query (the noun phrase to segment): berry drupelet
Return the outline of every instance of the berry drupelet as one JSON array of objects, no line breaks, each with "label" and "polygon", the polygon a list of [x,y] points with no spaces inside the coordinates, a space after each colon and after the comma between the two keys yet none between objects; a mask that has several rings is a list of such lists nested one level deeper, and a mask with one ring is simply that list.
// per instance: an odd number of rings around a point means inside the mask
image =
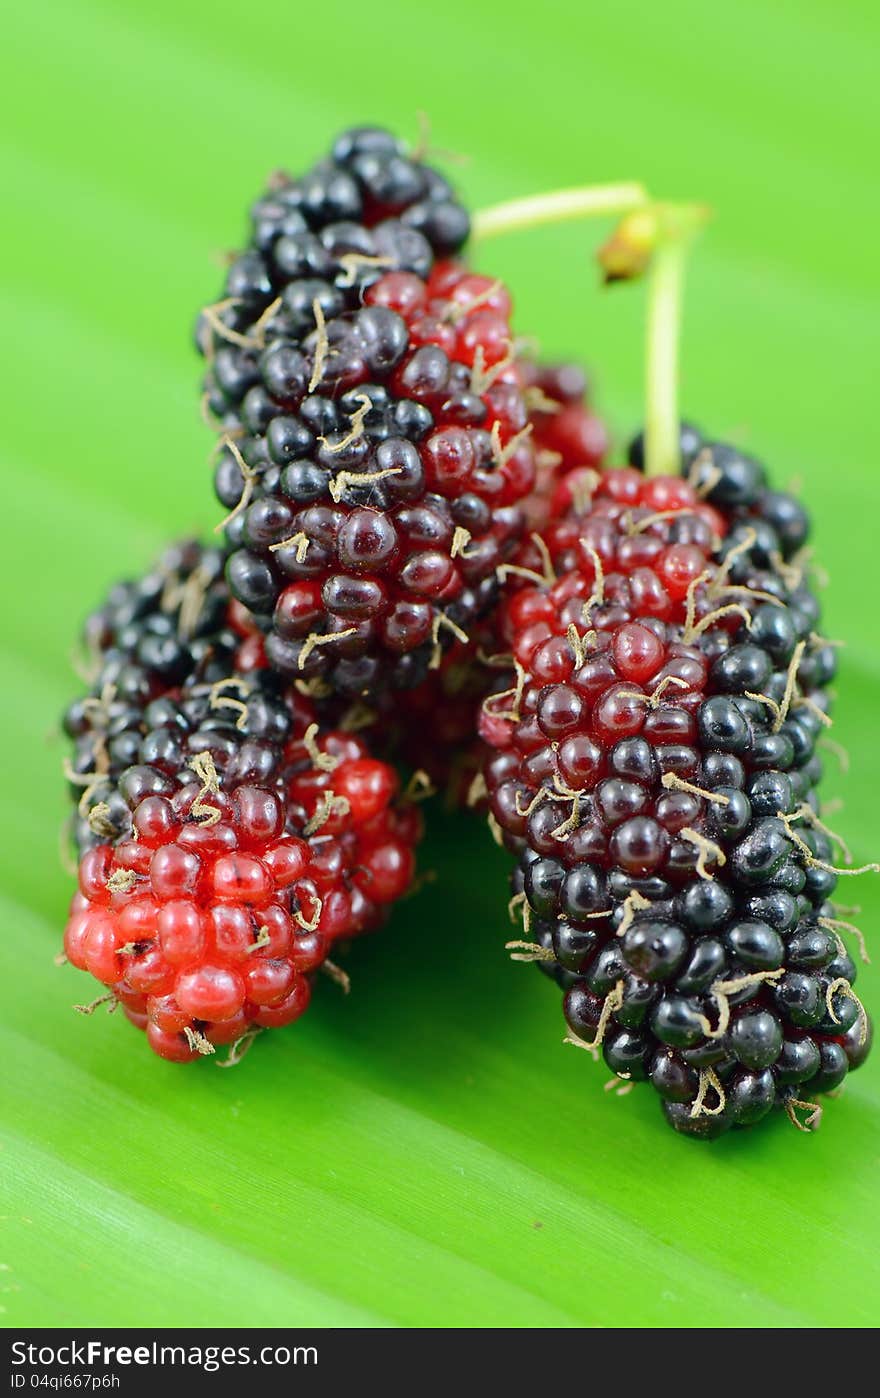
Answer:
[{"label": "berry drupelet", "polygon": [[334,943],[375,927],[412,882],[420,819],[413,807],[400,804],[398,779],[390,766],[372,758],[363,739],[342,731],[319,732],[311,702],[257,663],[244,664],[252,638],[230,604],[218,552],[187,544],[172,550],[148,578],[118,587],[85,629],[99,664],[92,694],[69,708],[64,723],[76,746],[69,773],[78,804],[79,889],[73,900],[64,943],[69,961],[102,981],[159,1055],[184,1062],[240,1039],[249,1029],[288,1024],[308,1006],[311,974],[325,962]]},{"label": "berry drupelet", "polygon": [[[495,608],[473,628],[467,643],[455,639],[423,682],[414,689],[394,692],[379,701],[377,720],[371,731],[380,751],[392,753],[413,768],[426,773],[452,806],[466,806],[474,791],[473,782],[483,763],[484,746],[475,733],[475,716],[503,661],[503,644],[498,632]],[[523,363],[526,399],[536,456],[537,482],[525,504],[530,531],[546,525],[560,474],[599,465],[609,443],[605,426],[589,405],[587,378],[580,367],[571,363],[552,365]]]},{"label": "berry drupelet", "polygon": [[476,731],[476,716],[497,672],[490,664],[494,638],[487,622],[476,633],[484,638],[463,644],[457,641],[443,655],[441,662],[416,689],[395,692],[378,709],[367,732],[375,752],[409,769],[420,789],[441,794],[448,807],[465,809],[475,779],[481,770],[485,748]]},{"label": "berry drupelet", "polygon": [[[799,1126],[816,1118],[816,1097],[833,1089],[867,1056],[871,1028],[852,987],[857,969],[843,946],[831,897],[837,881],[831,836],[819,818],[816,788],[822,772],[816,744],[825,726],[836,652],[818,633],[819,609],[798,556],[808,533],[807,516],[791,497],[767,490],[763,467],[730,447],[704,443],[690,427],[681,440],[686,479],[644,476],[635,468],[570,473],[559,485],[544,545],[524,548],[505,604],[504,623],[516,670],[511,686],[484,704],[480,732],[494,751],[485,768],[492,828],[519,860],[513,887],[529,940],[515,945],[563,986],[569,1034],[627,1081],[650,1080],[676,1130],[703,1137],[754,1123],[781,1105]],[[630,460],[642,465],[637,441]]]},{"label": "berry drupelet", "polygon": [[530,528],[543,528],[550,514],[553,495],[560,477],[577,468],[599,468],[609,448],[609,437],[604,421],[591,409],[588,379],[580,366],[569,362],[554,365],[537,364],[524,366],[527,387],[526,395],[536,454],[536,480],[534,489],[526,504]]},{"label": "berry drupelet", "polygon": [[417,686],[443,650],[492,608],[497,595],[496,567],[511,557],[525,525],[523,503],[535,483],[535,456],[526,398],[526,375],[518,363],[510,324],[511,300],[502,283],[472,273],[454,258],[468,235],[468,218],[443,179],[381,130],[357,130],[339,137],[329,158],[300,180],[281,175],[254,208],[250,247],[229,268],[224,297],[200,318],[196,339],[208,362],[205,402],[222,430],[215,476],[230,552],[227,574],[232,592],[260,621],[269,663],[283,675],[326,680],[339,695]]}]

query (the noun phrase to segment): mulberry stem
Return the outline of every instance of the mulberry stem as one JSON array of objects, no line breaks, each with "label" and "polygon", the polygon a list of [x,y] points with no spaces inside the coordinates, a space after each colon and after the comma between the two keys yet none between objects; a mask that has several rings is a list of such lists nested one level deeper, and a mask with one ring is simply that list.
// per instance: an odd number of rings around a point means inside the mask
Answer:
[{"label": "mulberry stem", "polygon": [[647,261],[645,470],[647,475],[677,474],[680,464],[678,389],[679,349],[685,265],[691,241],[709,215],[703,206],[653,203],[644,187],[635,181],[567,189],[498,204],[478,212],[473,221],[474,241],[559,222],[618,214],[623,220],[606,251],[616,257],[601,260],[609,280],[630,280],[640,275]]},{"label": "mulberry stem", "polygon": [[645,474],[651,476],[678,473],[680,466],[679,355],[686,262],[692,241],[708,216],[708,210],[697,205],[667,206],[657,207],[655,240],[649,261],[646,317],[645,424]]},{"label": "mulberry stem", "polygon": [[577,187],[505,202],[480,211],[475,215],[472,225],[472,238],[478,240],[558,222],[626,213],[649,202],[649,197],[644,187],[635,181],[615,184]]},{"label": "mulberry stem", "polygon": [[646,319],[646,366],[645,471],[647,475],[677,474],[679,467],[679,423],[678,390],[680,327],[684,277],[685,249],[678,240],[671,240],[655,249],[648,275],[648,289]]}]

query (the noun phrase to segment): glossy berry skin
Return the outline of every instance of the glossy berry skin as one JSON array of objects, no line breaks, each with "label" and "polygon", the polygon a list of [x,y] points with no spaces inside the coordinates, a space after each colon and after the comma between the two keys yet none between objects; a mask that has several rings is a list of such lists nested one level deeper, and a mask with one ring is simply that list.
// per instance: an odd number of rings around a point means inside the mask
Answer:
[{"label": "glossy berry skin", "polygon": [[[337,941],[374,929],[411,885],[421,825],[416,809],[400,802],[398,776],[388,764],[373,758],[363,737],[318,726],[312,703],[270,671],[253,645],[252,623],[231,605],[221,567],[212,552],[188,544],[170,551],[159,570],[141,582],[120,587],[87,627],[100,668],[92,694],[69,707],[64,723],[75,744],[71,788],[78,805],[74,832],[80,853],[79,890],[73,900],[64,944],[68,959],[109,987],[158,1054],[184,1062],[241,1037],[249,1027],[278,1027],[295,1019],[308,1005],[311,977]],[[156,667],[156,639],[177,638],[173,678]]]},{"label": "glossy berry skin", "polygon": [[[332,940],[322,929],[308,842],[283,833],[284,811],[279,797],[258,788],[241,786],[233,799],[220,792],[207,796],[208,813],[193,815],[200,786],[194,782],[169,796],[149,796],[132,810],[132,838],[115,846],[97,845],[83,856],[79,891],[74,897],[65,936],[65,951],[71,963],[111,988],[131,1021],[145,1030],[151,1047],[161,1056],[187,1062],[214,1045],[231,1042],[252,1027],[278,1026],[293,1021],[307,1008],[310,995],[310,975],[327,956]],[[258,811],[275,829],[270,839],[252,817]]]},{"label": "glossy berry skin", "polygon": [[374,752],[410,771],[422,773],[449,807],[466,810],[479,802],[479,778],[486,747],[476,732],[475,717],[498,672],[487,661],[497,650],[493,616],[478,626],[467,645],[456,640],[421,684],[411,690],[389,691],[368,707],[371,721],[364,731]]},{"label": "glossy berry skin", "polygon": [[536,452],[536,476],[535,487],[526,504],[530,528],[542,529],[550,518],[554,493],[561,479],[573,471],[596,469],[602,465],[609,448],[608,428],[592,407],[589,381],[579,365],[569,363],[524,365],[526,381],[526,399]]},{"label": "glossy berry skin", "polygon": [[[455,639],[419,686],[409,690],[397,691],[383,698],[371,694],[370,703],[378,711],[370,733],[375,749],[426,773],[451,805],[463,808],[481,803],[480,786],[474,783],[483,761],[484,745],[474,732],[474,716],[498,675],[497,656],[505,649],[494,611],[471,629],[468,643]],[[535,488],[526,501],[530,530],[544,527],[560,477],[568,471],[595,468],[607,448],[608,438],[604,425],[589,405],[588,383],[582,370],[574,364],[524,364],[526,399],[535,450],[537,475]],[[568,426],[563,430],[563,413]]]},{"label": "glossy berry skin", "polygon": [[635,467],[561,476],[544,538],[554,577],[536,546],[524,546],[517,561],[536,576],[513,575],[503,604],[502,629],[517,668],[482,707],[481,734],[492,751],[484,767],[491,821],[504,844],[519,858],[513,888],[523,909],[527,938],[543,949],[539,966],[565,989],[565,1012],[571,1034],[601,1050],[612,1072],[654,1085],[673,1128],[704,1139],[759,1122],[772,1110],[828,1092],[866,1057],[871,1027],[852,989],[856,967],[841,951],[830,898],[835,886],[833,843],[815,822],[821,766],[817,754],[834,654],[819,635],[819,609],[796,560],[808,529],[798,504],[767,489],[763,467],[726,445],[704,445],[690,427],[681,448],[687,478],[646,478]]},{"label": "glossy berry skin", "polygon": [[525,372],[514,354],[510,296],[502,285],[454,260],[468,233],[468,218],[441,176],[407,153],[386,131],[340,136],[329,159],[298,180],[281,176],[254,208],[250,245],[231,265],[221,301],[200,318],[196,342],[207,359],[206,402],[224,435],[215,470],[215,489],[225,509],[229,584],[236,598],[254,614],[266,636],[265,656],[287,678],[325,678],[337,693],[355,696],[418,685],[432,660],[492,608],[497,595],[497,567],[510,558],[525,527],[524,503],[535,481],[535,448],[529,436]]}]

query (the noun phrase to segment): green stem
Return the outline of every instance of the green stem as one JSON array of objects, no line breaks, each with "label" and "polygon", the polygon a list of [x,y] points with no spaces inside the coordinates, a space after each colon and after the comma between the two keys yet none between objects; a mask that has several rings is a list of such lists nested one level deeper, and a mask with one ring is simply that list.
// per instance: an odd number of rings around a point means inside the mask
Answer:
[{"label": "green stem", "polygon": [[546,224],[629,212],[647,203],[650,197],[642,186],[634,181],[615,184],[578,187],[501,203],[478,212],[473,219],[472,235],[475,242],[510,232],[537,227]]},{"label": "green stem", "polygon": [[646,412],[644,460],[646,475],[677,474],[680,463],[680,424],[678,404],[679,350],[681,317],[686,251],[683,241],[674,238],[667,240],[661,238],[652,255],[648,276],[646,319],[646,350],[645,391]]},{"label": "green stem", "polygon": [[639,275],[648,261],[648,292],[646,326],[646,376],[645,470],[648,475],[676,474],[680,465],[680,434],[678,404],[679,347],[685,264],[690,243],[709,214],[703,206],[652,203],[644,187],[635,181],[578,187],[506,202],[480,211],[473,219],[472,238],[476,242],[503,234],[559,222],[614,215],[623,217],[612,243],[624,269],[614,271],[614,277],[629,280]]},{"label": "green stem", "polygon": [[686,262],[692,241],[708,217],[708,209],[698,205],[658,206],[656,236],[649,263],[646,316],[645,423],[645,474],[651,476],[678,473],[680,468],[679,355]]}]

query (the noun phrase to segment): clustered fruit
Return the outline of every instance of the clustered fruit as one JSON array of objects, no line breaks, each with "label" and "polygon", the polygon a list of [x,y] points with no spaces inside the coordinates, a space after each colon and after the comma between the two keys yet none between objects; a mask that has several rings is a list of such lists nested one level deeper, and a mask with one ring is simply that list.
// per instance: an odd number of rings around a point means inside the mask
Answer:
[{"label": "clustered fruit", "polygon": [[[344,977],[331,957],[340,943],[378,926],[413,883],[421,820],[411,795],[432,781],[487,813],[494,836],[516,858],[511,905],[524,930],[508,947],[561,986],[570,1042],[589,1050],[627,1084],[649,1080],[675,1130],[701,1138],[755,1123],[779,1107],[803,1130],[818,1121],[819,1101],[866,1059],[872,1034],[843,937],[855,932],[831,902],[848,851],[821,819],[818,791],[836,650],[824,637],[805,562],[809,520],[795,498],[771,489],[760,463],[683,425],[679,475],[647,476],[641,437],[622,468],[604,464],[609,442],[578,368],[531,365],[513,337],[509,291],[461,260],[470,221],[446,181],[386,132],[365,127],[341,135],[328,158],[298,180],[280,173],[254,207],[248,247],[231,261],[222,298],[200,314],[196,341],[207,363],[203,399],[219,430],[215,475],[224,545],[176,544],[142,580],[118,585],[84,629],[93,670],[88,692],[65,713],[79,878],[65,937],[66,958],[100,982],[161,1057],[186,1062],[228,1044],[234,1062],[258,1030],[290,1024],[306,1009],[317,970]],[[416,772],[404,790],[397,764]]]},{"label": "clustered fruit", "polygon": [[468,217],[437,172],[409,158],[389,133],[362,129],[339,137],[329,158],[300,180],[278,175],[254,208],[250,244],[229,268],[223,298],[200,316],[196,339],[208,362],[205,397],[221,433],[214,485],[226,517],[229,587],[266,633],[266,655],[279,673],[324,679],[336,693],[358,695],[383,687],[412,688],[424,680],[433,658],[491,610],[498,596],[497,567],[510,557],[526,525],[523,503],[533,490],[536,472],[525,379],[510,324],[511,298],[501,282],[471,272],[455,258],[470,229]]},{"label": "clustered fruit", "polygon": [[313,972],[327,963],[334,944],[380,925],[390,907],[411,885],[422,819],[412,803],[401,802],[399,779],[391,765],[373,758],[361,736],[317,724],[313,702],[249,656],[250,637],[225,589],[222,552],[190,543],[171,549],[146,579],[118,587],[85,627],[98,667],[90,695],[70,706],[63,722],[75,748],[68,774],[77,805],[73,831],[80,856],[78,885],[65,938],[66,957],[105,985],[160,1055],[183,1062],[240,1040],[252,1029],[287,1024],[307,1008]]},{"label": "clustered fruit", "polygon": [[798,559],[807,537],[808,519],[794,498],[768,490],[762,466],[725,444],[705,443],[688,428],[681,446],[687,477],[644,478],[638,441],[628,468],[572,472],[558,485],[551,522],[521,555],[520,570],[502,608],[502,630],[515,667],[508,686],[484,701],[480,732],[493,751],[484,767],[490,818],[501,840],[519,859],[513,887],[528,939],[514,944],[520,957],[535,959],[565,990],[564,1011],[573,1042],[593,1049],[622,1080],[652,1082],[675,1129],[704,1137],[758,1121],[775,1106],[785,1106],[797,1123],[867,1055],[871,1028],[853,989],[857,968],[843,945],[831,897],[837,881],[830,834],[820,818],[816,787],[823,771],[816,745],[828,720],[828,685],[835,673],[835,650],[818,632],[820,610]]}]

